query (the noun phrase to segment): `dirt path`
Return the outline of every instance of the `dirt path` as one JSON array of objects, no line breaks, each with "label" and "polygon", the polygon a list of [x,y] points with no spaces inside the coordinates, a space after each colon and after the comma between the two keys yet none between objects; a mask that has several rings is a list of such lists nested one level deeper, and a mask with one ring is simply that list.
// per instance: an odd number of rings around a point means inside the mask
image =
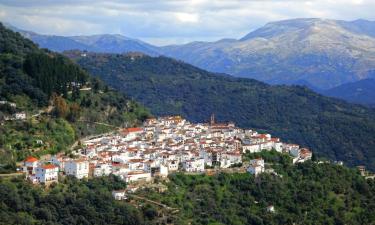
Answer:
[{"label": "dirt path", "polygon": [[144,201],[158,206],[168,210],[178,211],[180,209],[170,207],[162,203],[151,200],[144,197],[139,196],[132,194],[130,194],[129,197],[133,197],[132,198]]},{"label": "dirt path", "polygon": [[20,172],[16,173],[12,173],[6,174],[0,174],[0,177],[15,177],[24,175],[24,173]]}]

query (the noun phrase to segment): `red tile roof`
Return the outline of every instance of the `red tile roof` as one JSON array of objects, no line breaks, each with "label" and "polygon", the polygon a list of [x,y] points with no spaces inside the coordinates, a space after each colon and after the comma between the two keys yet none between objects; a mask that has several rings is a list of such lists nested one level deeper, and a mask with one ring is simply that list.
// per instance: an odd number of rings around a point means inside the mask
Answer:
[{"label": "red tile roof", "polygon": [[143,162],[143,159],[130,159],[129,162],[134,163]]},{"label": "red tile roof", "polygon": [[265,134],[260,134],[259,133],[258,138],[266,139],[269,137]]},{"label": "red tile roof", "polygon": [[58,167],[52,164],[46,164],[48,165],[43,165],[42,168],[47,170],[48,169],[54,169]]},{"label": "red tile roof", "polygon": [[38,161],[38,159],[34,157],[30,156],[26,158],[24,162],[32,163]]},{"label": "red tile roof", "polygon": [[124,132],[128,133],[137,132],[141,132],[144,130],[142,128],[136,127],[132,127],[134,128],[130,128],[124,129]]}]

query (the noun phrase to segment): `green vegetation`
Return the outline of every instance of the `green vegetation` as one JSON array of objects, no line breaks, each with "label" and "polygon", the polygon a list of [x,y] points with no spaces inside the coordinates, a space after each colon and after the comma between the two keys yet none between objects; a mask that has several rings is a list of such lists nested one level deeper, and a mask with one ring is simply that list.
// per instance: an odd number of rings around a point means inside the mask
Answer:
[{"label": "green vegetation", "polygon": [[85,57],[81,57],[79,52],[69,52],[65,54],[76,60],[83,68],[102,79],[116,89],[127,93],[136,100],[142,103],[156,115],[179,114],[194,122],[207,121],[212,113],[215,113],[219,121],[234,121],[239,127],[263,130],[281,138],[285,141],[299,144],[310,148],[320,157],[325,157],[335,160],[340,160],[351,166],[364,165],[375,171],[375,110],[319,95],[306,88],[295,86],[272,86],[250,79],[241,79],[219,74],[210,73],[187,64],[164,57],[152,57],[135,55],[89,54]]},{"label": "green vegetation", "polygon": [[[17,33],[10,31],[0,24],[0,100],[15,103],[16,107],[5,104],[0,104],[0,173],[15,169],[15,162],[23,159],[28,155],[32,154],[36,156],[63,151],[70,151],[69,146],[80,137],[109,131],[121,126],[133,126],[148,117],[149,113],[146,109],[117,91],[112,90],[97,78],[90,77],[87,73],[65,56],[40,49],[34,44]],[[24,112],[28,115],[26,120],[8,120],[17,112]]]},{"label": "green vegetation", "polygon": [[[39,120],[17,121],[7,122],[0,128],[1,138],[0,143],[4,143],[4,147],[7,148],[7,147],[15,152],[16,161],[22,160],[33,151],[36,154],[55,153],[66,149],[64,148],[75,141],[75,132],[73,128],[66,120],[60,119],[52,119],[46,117],[46,118]],[[0,159],[4,161],[8,159]]]},{"label": "green vegetation", "polygon": [[120,189],[125,187],[125,183],[115,177],[107,177],[83,181],[79,181],[73,178],[67,178],[62,182],[46,190],[40,187],[36,187],[19,178],[10,180],[0,180],[0,214],[1,218],[0,223],[5,225],[14,224],[30,224],[67,225],[106,224],[118,224],[135,225],[144,224],[142,212],[124,202],[116,202],[112,197],[110,192],[114,189]]},{"label": "green vegetation", "polygon": [[[222,173],[214,176],[200,175],[185,175],[181,173],[169,175],[170,182],[166,183],[168,190],[162,193],[147,188],[139,190],[136,195],[165,204],[174,209],[165,214],[169,223],[185,225],[228,224],[258,224],[262,225],[293,224],[315,225],[348,224],[354,225],[365,224],[375,224],[375,180],[367,180],[359,174],[356,170],[345,167],[326,163],[320,164],[312,161],[301,164],[293,165],[285,159],[285,155],[274,152],[265,152],[260,155],[271,160],[266,162],[269,167],[271,163],[274,170],[273,174],[264,173],[256,178],[248,173],[238,174],[230,174]],[[161,221],[160,214],[160,207],[148,203],[133,201],[129,203],[122,201],[114,201],[111,195],[111,191],[125,188],[125,183],[115,176],[105,177],[79,181],[69,176],[47,189],[39,186],[33,186],[21,178],[0,179],[0,224],[142,224],[157,224]],[[274,205],[275,212],[267,212],[268,205]],[[249,158],[258,157],[260,154],[247,154]]]},{"label": "green vegetation", "polygon": [[65,57],[58,55],[52,54],[52,56],[47,54],[43,52],[44,53],[36,53],[28,54],[25,60],[24,65],[24,69],[27,74],[33,79],[37,87],[50,96],[53,93],[61,94],[66,96],[68,89],[75,91],[82,85],[86,83],[88,75],[80,69],[77,65],[73,64]]},{"label": "green vegetation", "polygon": [[246,152],[248,153],[243,154],[242,159],[244,161],[249,161],[252,159],[263,158],[266,162],[271,163],[280,163],[283,165],[287,165],[292,163],[292,159],[289,153],[282,153],[282,154],[274,150],[270,151],[265,150],[257,153],[252,153]]},{"label": "green vegetation", "polygon": [[[279,224],[302,224],[306,225],[331,224],[375,224],[375,207],[374,201],[375,185],[374,180],[366,180],[355,171],[345,167],[328,164],[319,164],[311,162],[293,166],[281,163],[275,171],[280,175],[263,174],[256,178],[249,174],[221,174],[211,177],[203,175],[191,176],[180,174],[170,176],[171,181],[168,185],[169,191],[162,194],[148,190],[140,191],[147,197],[159,201],[172,207],[179,208],[179,214],[175,216],[175,224],[268,224],[272,225]],[[274,205],[275,213],[267,212],[267,206]]]}]

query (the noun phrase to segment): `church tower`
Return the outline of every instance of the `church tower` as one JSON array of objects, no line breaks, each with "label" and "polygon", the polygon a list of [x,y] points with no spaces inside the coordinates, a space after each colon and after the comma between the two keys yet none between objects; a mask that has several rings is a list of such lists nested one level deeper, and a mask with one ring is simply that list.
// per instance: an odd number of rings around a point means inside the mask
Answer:
[{"label": "church tower", "polygon": [[210,125],[214,125],[215,123],[215,116],[216,115],[212,114],[210,120]]}]

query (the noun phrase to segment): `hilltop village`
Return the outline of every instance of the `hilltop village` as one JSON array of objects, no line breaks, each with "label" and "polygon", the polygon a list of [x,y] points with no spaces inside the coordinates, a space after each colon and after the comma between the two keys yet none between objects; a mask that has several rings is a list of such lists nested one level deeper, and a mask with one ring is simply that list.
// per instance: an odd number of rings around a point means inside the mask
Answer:
[{"label": "hilltop village", "polygon": [[[253,153],[273,150],[290,154],[293,158],[293,163],[303,162],[312,158],[312,152],[295,144],[282,143],[279,138],[273,137],[269,134],[260,134],[255,131],[236,127],[234,123],[216,123],[213,115],[209,123],[192,123],[179,116],[164,117],[147,119],[142,127],[126,128],[114,133],[109,134],[83,141],[80,148],[72,153],[69,157],[63,154],[54,155],[49,159],[43,161],[33,157],[28,157],[24,162],[23,170],[26,174],[27,179],[34,183],[41,183],[48,184],[58,182],[59,172],[65,175],[70,175],[79,179],[93,177],[106,176],[112,174],[116,175],[128,183],[142,181],[149,182],[155,177],[167,177],[169,173],[179,171],[187,173],[203,173],[208,168],[216,168],[223,169],[242,165],[242,154],[248,152]],[[252,159],[246,168],[248,172],[256,176],[265,171],[264,159]]]}]

